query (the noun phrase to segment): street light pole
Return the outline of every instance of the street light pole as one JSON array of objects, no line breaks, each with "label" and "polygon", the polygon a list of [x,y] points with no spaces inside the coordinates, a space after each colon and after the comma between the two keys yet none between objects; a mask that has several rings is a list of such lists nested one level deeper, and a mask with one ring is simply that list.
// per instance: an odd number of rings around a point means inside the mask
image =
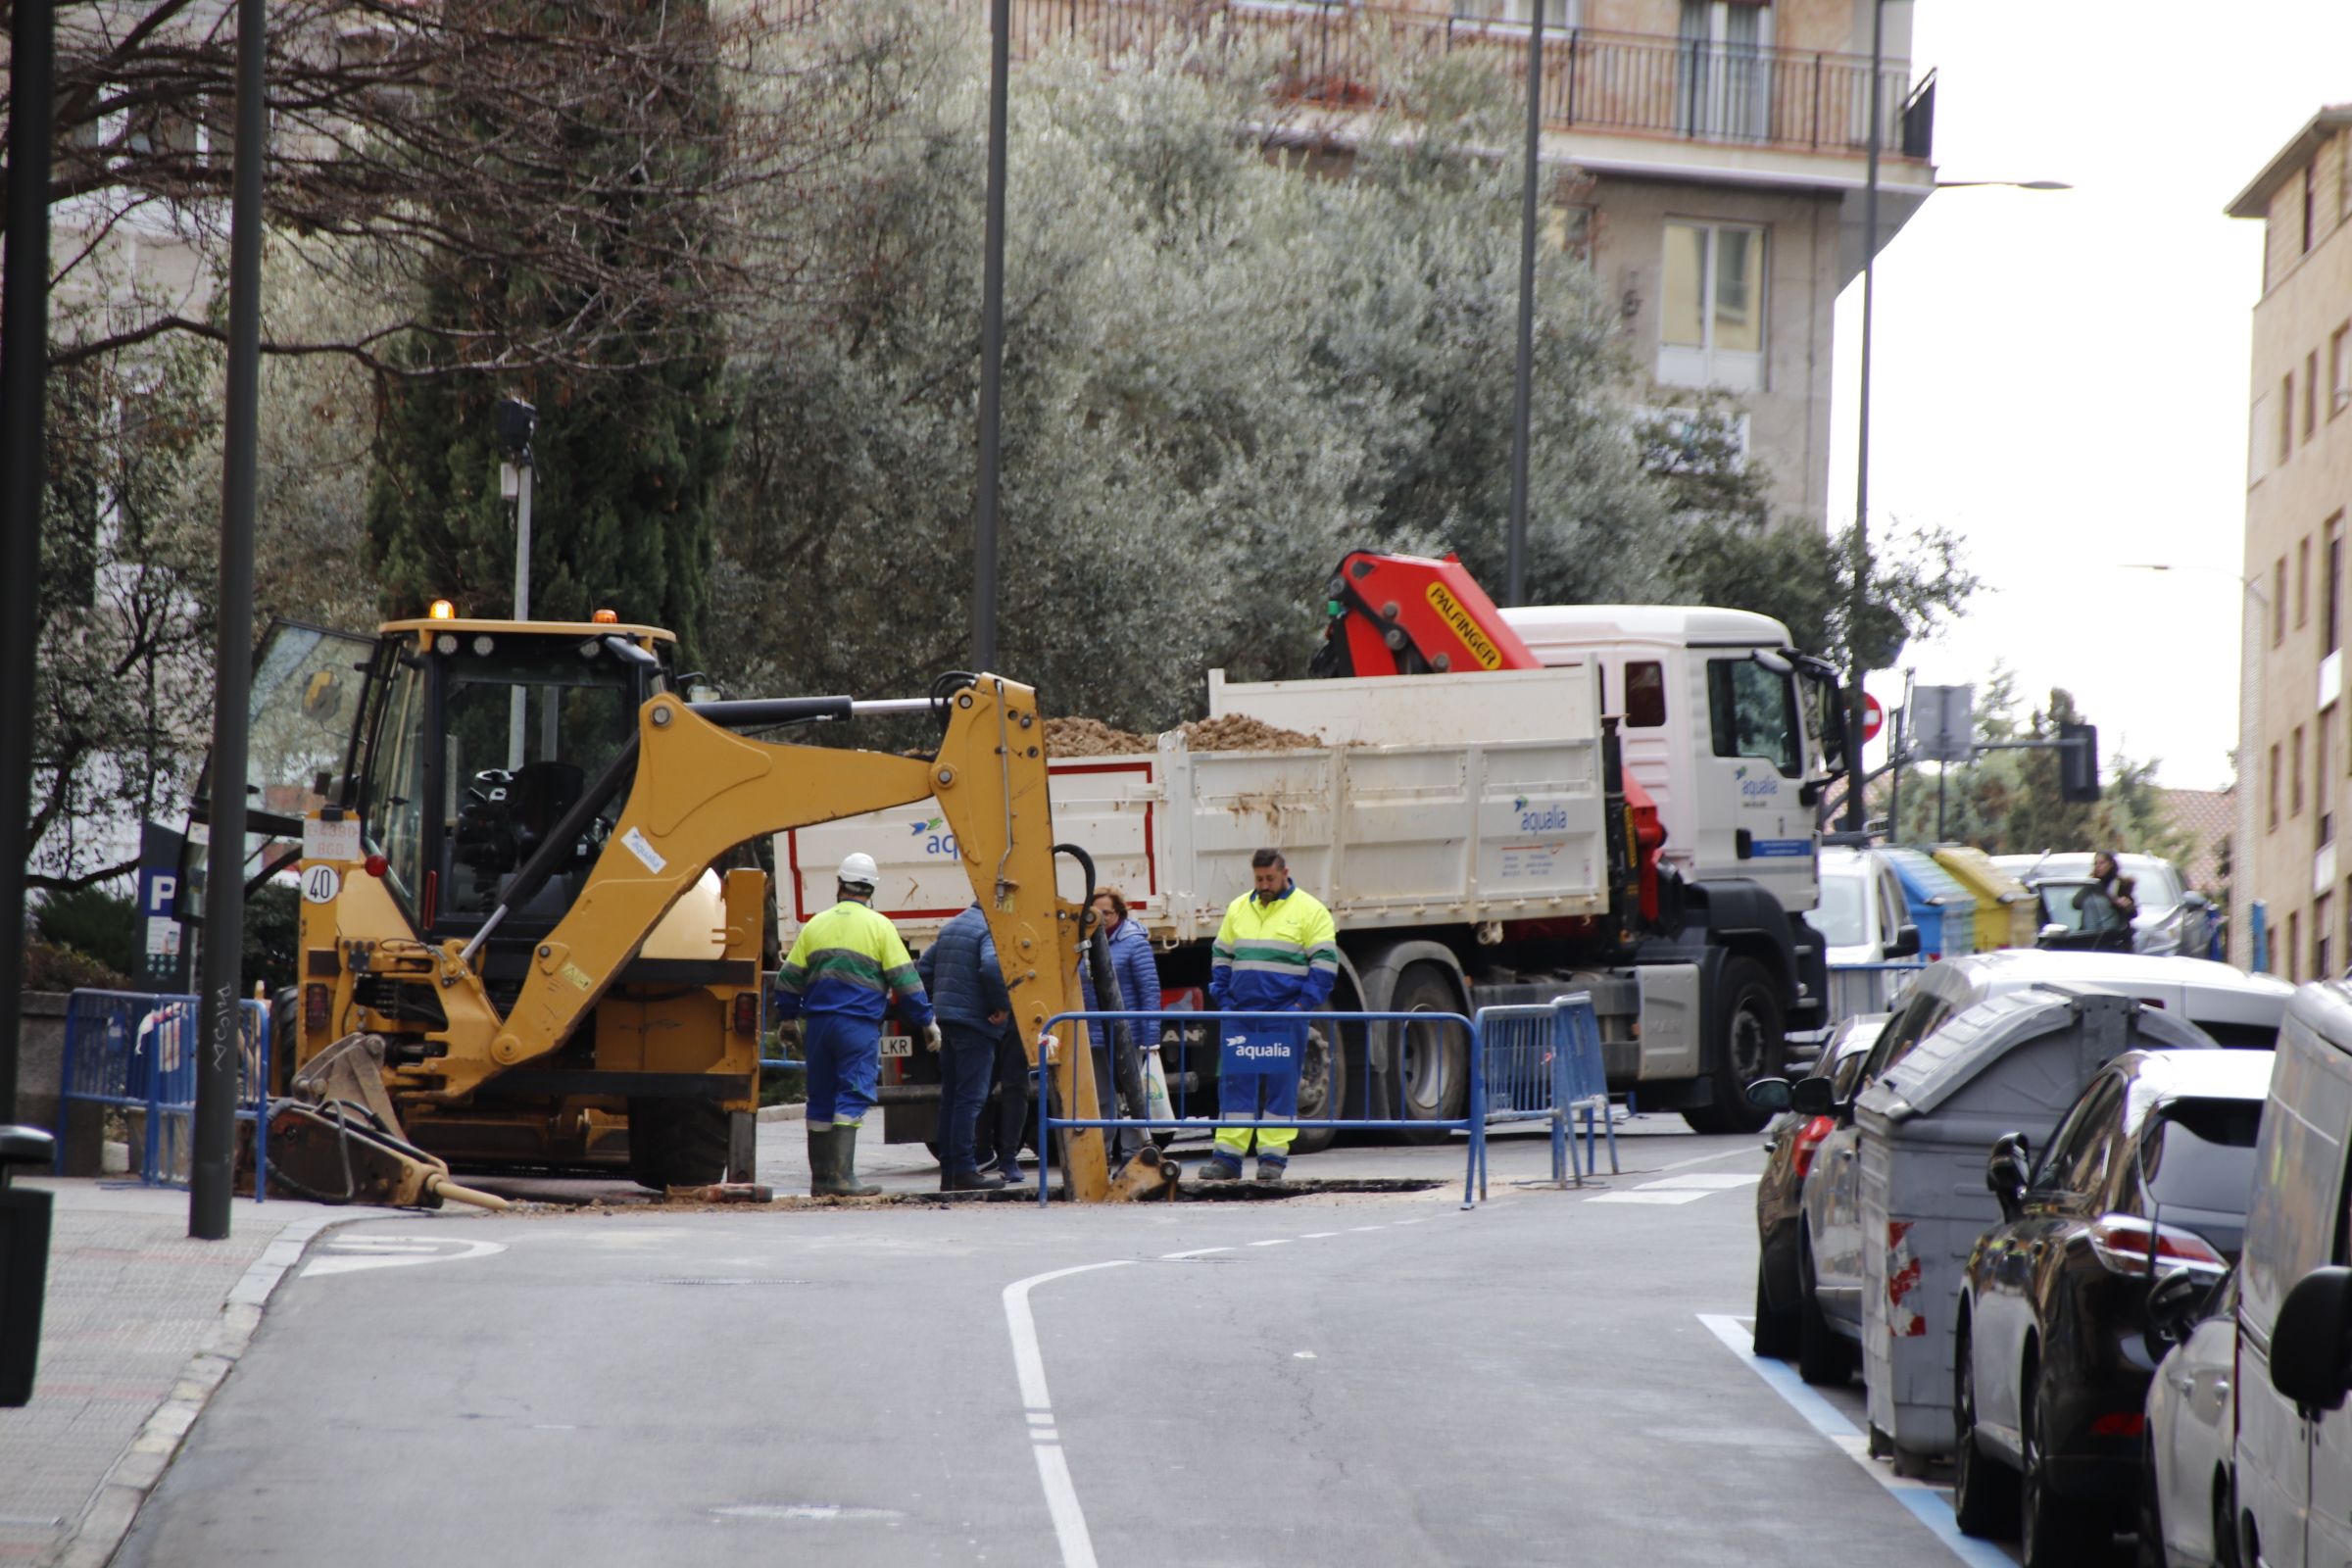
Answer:
[{"label": "street light pole", "polygon": [[19,0],[12,17],[4,300],[0,300],[0,1125],[14,1122],[16,1113],[26,867],[31,849],[28,832],[33,697],[37,652],[40,515],[46,472],[44,423],[49,249],[50,130],[52,125],[54,17],[50,4]]},{"label": "street light pole", "polygon": [[1849,768],[1845,830],[1859,833],[1866,828],[1864,739],[1866,666],[1863,641],[1868,600],[1870,559],[1867,540],[1873,315],[1875,288],[1875,258],[1878,247],[1879,179],[1882,136],[1885,0],[1873,0],[1873,13],[1865,211],[1865,239],[1858,406],[1856,495],[1847,634],[1850,673],[1848,700]]},{"label": "street light pole", "polygon": [[972,615],[972,665],[977,672],[997,668],[998,533],[1006,141],[1008,75],[1009,0],[994,0],[991,9],[991,65],[984,229],[982,358],[978,407],[978,471],[974,517],[974,592]]},{"label": "street light pole", "polygon": [[1508,524],[1505,604],[1514,607],[1526,604],[1526,568],[1531,449],[1533,327],[1540,182],[1544,11],[1550,0],[1533,0],[1526,67],[1526,113],[1511,478]]},{"label": "street light pole", "polygon": [[267,146],[264,0],[238,0],[236,82],[220,561],[217,612],[215,710],[210,783],[211,818],[190,1180],[189,1236],[218,1241],[229,1235],[236,1104],[242,1053],[241,984],[244,888],[241,867],[245,831],[252,654],[254,515],[256,502],[262,181]]}]

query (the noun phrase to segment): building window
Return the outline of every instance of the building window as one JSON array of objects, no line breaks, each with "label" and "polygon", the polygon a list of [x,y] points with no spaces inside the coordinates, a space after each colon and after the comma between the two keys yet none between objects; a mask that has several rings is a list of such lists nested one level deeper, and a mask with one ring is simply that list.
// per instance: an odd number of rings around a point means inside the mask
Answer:
[{"label": "building window", "polygon": [[2301,948],[2301,914],[2299,910],[2288,913],[2288,938],[2285,948],[2287,966],[2286,978],[2291,982],[2299,983],[2301,979],[2300,968],[2302,955]]},{"label": "building window", "polygon": [[2328,895],[2322,894],[2314,901],[2313,909],[2313,979],[2325,979],[2330,972],[2330,901]]},{"label": "building window", "polygon": [[2329,807],[2332,770],[2330,746],[2333,710],[2319,713],[2315,722],[2315,743],[2313,783],[2316,825],[2315,844],[2323,849],[2333,840],[2332,816]]},{"label": "building window", "polygon": [[2298,725],[2292,732],[2289,759],[2289,815],[2301,815],[2304,807],[2305,729]]},{"label": "building window", "polygon": [[2286,558],[2282,555],[2276,564],[2274,577],[2274,592],[2272,602],[2272,622],[2274,647],[2282,645],[2285,626],[2286,587]]},{"label": "building window", "polygon": [[2293,444],[2293,379],[2291,371],[2280,380],[2277,453],[2278,463],[2283,464],[2290,458]]},{"label": "building window", "polygon": [[2322,569],[2323,657],[2337,651],[2341,644],[2341,617],[2343,539],[2342,535],[2343,514],[2339,513],[2327,523]]},{"label": "building window", "polygon": [[2306,536],[2298,542],[2296,555],[2295,601],[2295,626],[2299,630],[2309,622],[2309,594],[2311,571],[2311,539]]},{"label": "building window", "polygon": [[[1453,15],[1460,20],[1527,24],[1535,15],[1532,0],[1454,0]],[[1547,0],[1543,12],[1545,29],[1578,27],[1582,24],[1582,0]]]},{"label": "building window", "polygon": [[[2347,387],[2347,373],[2352,368],[2347,366],[2347,337],[2352,334],[2352,322],[2337,327],[2329,337],[2328,356],[2328,412],[2330,419],[2352,402],[2352,387]],[[2352,167],[2352,158],[2347,158],[2347,165]]]},{"label": "building window", "polygon": [[2302,225],[2302,251],[2308,253],[2313,243],[2315,224],[2315,211],[2316,172],[2314,163],[2305,163],[2302,172],[2301,212]]},{"label": "building window", "polygon": [[2280,795],[2281,748],[2277,742],[2270,747],[2268,772],[2266,784],[2268,812],[2267,817],[2267,830],[2274,832],[2278,828],[2280,818],[2279,800]]},{"label": "building window", "polygon": [[2316,348],[2307,355],[2305,369],[2303,407],[2303,439],[2307,444],[2316,433],[2318,401],[2318,379],[2319,356]]},{"label": "building window", "polygon": [[1704,386],[1750,392],[1764,389],[1766,272],[1766,231],[1760,227],[1676,220],[1665,223],[1658,380],[1668,385]]}]

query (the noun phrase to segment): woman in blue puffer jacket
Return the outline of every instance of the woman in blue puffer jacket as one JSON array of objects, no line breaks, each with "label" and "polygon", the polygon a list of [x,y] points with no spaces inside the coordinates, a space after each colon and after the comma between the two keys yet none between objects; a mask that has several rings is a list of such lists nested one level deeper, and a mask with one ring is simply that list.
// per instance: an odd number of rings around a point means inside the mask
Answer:
[{"label": "woman in blue puffer jacket", "polygon": [[[1107,935],[1109,963],[1120,994],[1119,1007],[1124,1010],[1154,1010],[1160,1005],[1161,988],[1151,944],[1140,920],[1131,919],[1125,900],[1117,888],[1099,889],[1093,903],[1101,927]],[[1090,1010],[1099,1010],[1091,963],[1082,960],[1080,967],[1085,1005]],[[1130,1028],[1138,1046],[1148,1050],[1157,1042],[1158,1029],[1145,1023]],[[1100,1050],[1111,1044],[1107,1025],[1094,1025],[1094,1045]]]}]

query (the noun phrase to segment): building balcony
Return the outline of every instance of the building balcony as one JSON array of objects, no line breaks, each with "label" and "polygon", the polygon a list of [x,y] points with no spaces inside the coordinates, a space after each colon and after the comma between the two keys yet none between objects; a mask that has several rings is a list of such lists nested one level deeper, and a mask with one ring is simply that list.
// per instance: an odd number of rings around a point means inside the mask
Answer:
[{"label": "building balcony", "polygon": [[[1863,56],[1572,28],[1545,33],[1541,90],[1546,131],[1802,155],[1806,164],[1864,157],[1870,138],[1871,61]],[[1517,97],[1526,73],[1526,24],[1474,21],[1436,13],[1323,0],[1011,0],[1013,56],[1028,60],[1055,48],[1072,48],[1108,67],[1209,49],[1261,50],[1279,64],[1279,91],[1299,107],[1348,118],[1375,109],[1401,71],[1438,56],[1481,62]],[[1923,175],[1932,157],[1935,74],[1910,86],[1908,61],[1881,67],[1881,148],[1893,179]]]}]

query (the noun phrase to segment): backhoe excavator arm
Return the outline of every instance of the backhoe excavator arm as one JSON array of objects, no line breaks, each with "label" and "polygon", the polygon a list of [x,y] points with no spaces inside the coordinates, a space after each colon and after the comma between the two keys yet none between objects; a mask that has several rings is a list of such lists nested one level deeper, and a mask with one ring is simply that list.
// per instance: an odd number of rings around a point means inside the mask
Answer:
[{"label": "backhoe excavator arm", "polygon": [[[764,835],[928,799],[939,801],[989,923],[1033,1063],[1049,1017],[1081,1006],[1075,976],[1082,909],[1057,898],[1042,723],[1031,688],[985,674],[945,698],[948,726],[932,761],[862,751],[778,744],[747,739],[704,714],[746,724],[850,713],[852,705],[839,699],[692,706],[672,693],[654,697],[640,709],[636,741],[548,841],[560,849],[625,788],[618,819],[571,908],[541,943],[514,1006],[500,1018],[470,958],[508,906],[526,901],[547,872],[535,862],[522,867],[496,913],[469,945],[444,943],[439,959],[447,1054],[430,1063],[443,1088],[428,1098],[461,1102],[503,1071],[561,1048],[686,889],[727,849]],[[1100,1115],[1089,1051],[1067,1025],[1053,1067],[1062,1103],[1083,1119]],[[1093,1201],[1110,1193],[1101,1131],[1072,1133],[1064,1159],[1076,1197]]]}]

